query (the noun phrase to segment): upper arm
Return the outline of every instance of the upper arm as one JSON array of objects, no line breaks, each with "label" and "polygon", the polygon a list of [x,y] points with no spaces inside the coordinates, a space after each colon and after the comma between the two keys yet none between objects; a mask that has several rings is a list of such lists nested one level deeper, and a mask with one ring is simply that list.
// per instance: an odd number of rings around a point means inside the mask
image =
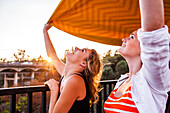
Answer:
[{"label": "upper arm", "polygon": [[79,97],[84,90],[83,88],[82,88],[84,84],[83,83],[84,80],[82,80],[84,79],[78,76],[71,76],[68,80],[64,87],[58,100],[57,101],[56,106],[55,104],[54,111],[52,112],[59,113],[68,113],[68,112],[77,98]]},{"label": "upper arm", "polygon": [[139,0],[140,4],[141,19],[142,29],[144,31],[152,31],[160,28],[164,26],[164,11],[163,0]]},{"label": "upper arm", "polygon": [[138,32],[138,36],[140,41],[141,51],[141,59],[143,64],[142,69],[143,74],[150,85],[157,89],[161,90],[165,90],[166,89],[170,86],[170,82],[168,82],[170,77],[168,73],[169,73],[169,68],[168,64],[169,60],[169,38],[168,27],[166,26],[162,28],[154,31],[148,32],[142,32],[139,28]]}]

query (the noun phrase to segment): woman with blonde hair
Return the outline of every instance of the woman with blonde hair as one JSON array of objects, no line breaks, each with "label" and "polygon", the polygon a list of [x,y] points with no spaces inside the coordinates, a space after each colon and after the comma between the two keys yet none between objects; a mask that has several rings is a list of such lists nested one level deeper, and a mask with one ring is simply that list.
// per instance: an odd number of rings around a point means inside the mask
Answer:
[{"label": "woman with blonde hair", "polygon": [[105,113],[131,112],[150,113],[164,113],[168,96],[167,92],[170,91],[170,75],[169,64],[168,66],[170,56],[169,51],[169,44],[170,36],[168,32],[168,27],[164,23],[164,11],[163,0],[139,0],[140,5],[141,19],[141,29],[134,32],[127,38],[123,39],[123,43],[121,48],[119,50],[120,54],[125,58],[128,64],[129,68],[129,73],[121,76],[116,85],[114,89],[106,101],[104,107]]},{"label": "woman with blonde hair", "polygon": [[[80,49],[76,47],[75,48],[72,53],[67,53],[66,56],[66,64],[63,63],[58,57],[53,46],[47,31],[51,28],[51,25],[47,24],[45,24],[44,29],[44,36],[46,48],[48,56],[52,59],[52,62],[54,66],[62,77],[59,83],[53,79],[51,79],[44,84],[48,85],[51,92],[50,103],[49,109],[49,113],[89,113],[90,104],[91,104],[96,101],[97,97],[97,93],[98,81],[100,80],[101,74],[100,76],[101,67],[100,58],[96,51],[94,49],[90,49],[84,48],[85,49]],[[89,103],[89,99],[90,101],[92,103]]]}]

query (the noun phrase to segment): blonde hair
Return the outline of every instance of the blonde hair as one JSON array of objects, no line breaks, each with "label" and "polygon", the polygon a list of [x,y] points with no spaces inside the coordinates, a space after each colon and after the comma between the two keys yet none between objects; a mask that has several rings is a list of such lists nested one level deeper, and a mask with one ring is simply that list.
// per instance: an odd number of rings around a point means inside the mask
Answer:
[{"label": "blonde hair", "polygon": [[93,49],[90,51],[92,51],[88,58],[86,59],[87,63],[87,67],[84,69],[83,74],[85,75],[89,88],[90,95],[89,100],[90,98],[90,103],[91,105],[98,100],[98,87],[101,76],[101,71],[102,65],[101,63],[99,54]]}]

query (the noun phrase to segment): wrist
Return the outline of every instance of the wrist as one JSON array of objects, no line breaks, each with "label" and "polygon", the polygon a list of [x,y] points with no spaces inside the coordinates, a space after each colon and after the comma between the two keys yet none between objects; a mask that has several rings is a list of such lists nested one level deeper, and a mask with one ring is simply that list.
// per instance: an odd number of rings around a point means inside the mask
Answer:
[{"label": "wrist", "polygon": [[51,95],[53,98],[57,98],[58,97],[58,93],[60,92],[56,91],[51,91]]},{"label": "wrist", "polygon": [[56,95],[57,94],[59,93],[59,90],[51,90],[51,93]]}]

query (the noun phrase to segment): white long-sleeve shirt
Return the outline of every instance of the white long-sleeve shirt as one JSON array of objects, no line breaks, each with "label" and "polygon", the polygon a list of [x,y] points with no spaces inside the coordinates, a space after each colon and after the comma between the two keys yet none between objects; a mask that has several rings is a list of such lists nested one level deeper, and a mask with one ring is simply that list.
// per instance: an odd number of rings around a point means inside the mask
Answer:
[{"label": "white long-sleeve shirt", "polygon": [[[131,85],[132,89],[132,97],[136,105],[139,112],[142,113],[164,113],[168,96],[167,92],[170,91],[170,78],[169,61],[170,57],[169,48],[169,44],[170,36],[168,32],[168,28],[169,27],[165,26],[164,27],[154,31],[148,32],[144,32],[143,33],[141,29],[138,30],[137,35],[140,42],[141,50],[141,59],[143,64],[142,67],[139,72],[132,76],[132,81]],[[124,81],[121,81],[116,84],[115,88],[119,87],[119,85]],[[128,74],[120,76],[120,79],[124,78],[128,76]]]}]

